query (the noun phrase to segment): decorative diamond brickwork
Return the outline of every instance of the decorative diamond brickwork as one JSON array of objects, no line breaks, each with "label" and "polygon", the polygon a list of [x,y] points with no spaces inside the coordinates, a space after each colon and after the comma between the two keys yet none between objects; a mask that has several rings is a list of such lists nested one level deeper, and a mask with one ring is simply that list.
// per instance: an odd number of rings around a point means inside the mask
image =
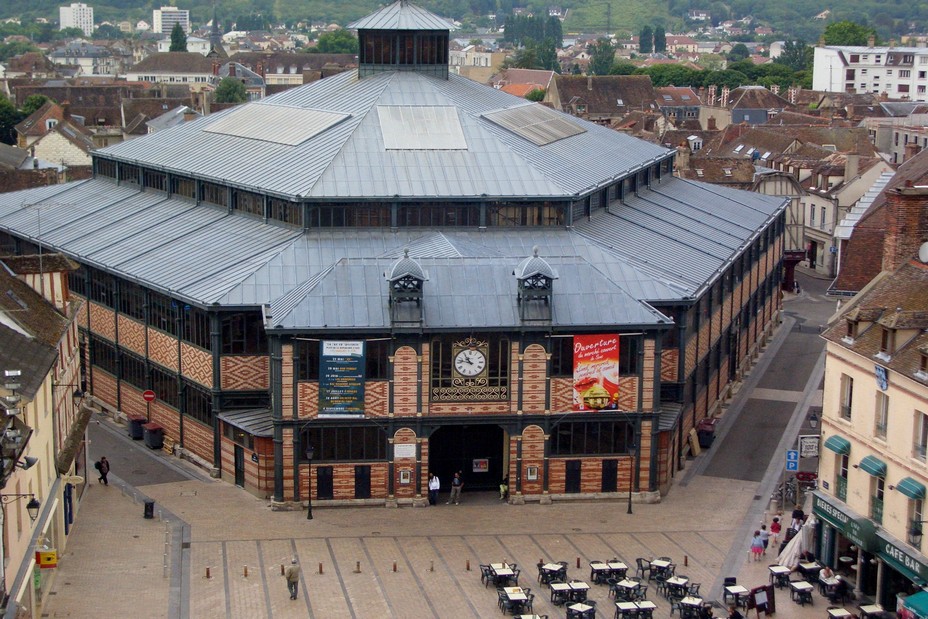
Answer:
[{"label": "decorative diamond brickwork", "polygon": [[547,354],[543,346],[536,344],[532,344],[526,348],[523,354],[522,371],[522,409],[524,413],[529,414],[543,413],[545,409]]},{"label": "decorative diamond brickwork", "polygon": [[[233,356],[220,356],[221,384],[222,389],[236,390],[269,389],[269,358],[265,356]],[[290,381],[283,381],[286,386]]]},{"label": "decorative diamond brickwork", "polygon": [[414,416],[417,411],[418,371],[418,362],[415,350],[407,346],[398,349],[394,356],[394,386],[393,411],[396,416]]},{"label": "decorative diamond brickwork", "polygon": [[148,331],[149,345],[149,356],[151,360],[160,365],[173,371],[177,371],[177,339],[165,333],[149,327]]},{"label": "decorative diamond brickwork", "polygon": [[388,381],[381,381],[367,381],[365,384],[365,415],[369,417],[384,417],[388,415],[389,411],[389,398]]},{"label": "decorative diamond brickwork", "polygon": [[124,348],[128,349],[143,357],[146,355],[145,346],[145,328],[143,324],[124,315],[118,315],[119,337],[119,345]]},{"label": "decorative diamond brickwork", "polygon": [[571,378],[551,378],[551,411],[571,411],[573,407],[573,382]]},{"label": "decorative diamond brickwork", "polygon": [[212,356],[210,352],[191,345],[184,342],[181,343],[182,365],[182,371],[184,376],[208,388],[213,387],[212,372]]},{"label": "decorative diamond brickwork", "polygon": [[116,342],[115,327],[115,319],[113,310],[110,309],[97,303],[90,302],[90,323],[94,334],[106,338],[112,342]]},{"label": "decorative diamond brickwork", "polygon": [[430,408],[430,414],[437,415],[452,415],[509,414],[509,402],[486,403],[472,402],[470,403],[433,403]]}]

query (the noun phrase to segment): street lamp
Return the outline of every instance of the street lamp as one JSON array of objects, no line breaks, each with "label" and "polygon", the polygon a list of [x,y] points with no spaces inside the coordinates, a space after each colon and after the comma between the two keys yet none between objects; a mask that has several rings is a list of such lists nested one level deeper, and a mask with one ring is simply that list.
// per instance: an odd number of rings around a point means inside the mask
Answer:
[{"label": "street lamp", "polygon": [[308,444],[306,448],[305,454],[309,463],[308,480],[308,503],[307,520],[313,520],[312,509],[312,463],[314,455],[314,448],[312,444]]},{"label": "street lamp", "polygon": [[630,472],[628,498],[627,514],[633,514],[632,503],[632,494],[634,482],[635,464],[635,458],[637,447],[634,442],[628,448],[631,460],[630,463]]},{"label": "street lamp", "polygon": [[819,421],[819,419],[815,411],[813,410],[810,415],[808,419],[809,426],[813,429],[817,428]]},{"label": "street lamp", "polygon": [[6,494],[0,495],[0,501],[3,505],[11,503],[26,497],[31,497],[26,506],[27,512],[32,522],[33,522],[37,519],[39,510],[41,506],[40,502],[36,498],[34,494],[28,493],[30,494]]},{"label": "street lamp", "polygon": [[922,524],[928,521],[924,520],[912,520],[910,529],[908,533],[910,542],[913,546],[920,547],[923,535],[923,531],[921,525]]}]

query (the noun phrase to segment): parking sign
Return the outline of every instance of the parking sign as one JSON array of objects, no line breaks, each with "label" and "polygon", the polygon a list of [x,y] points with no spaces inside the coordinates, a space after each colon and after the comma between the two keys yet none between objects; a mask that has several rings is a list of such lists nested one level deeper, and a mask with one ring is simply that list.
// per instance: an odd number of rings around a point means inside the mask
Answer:
[{"label": "parking sign", "polygon": [[799,450],[787,450],[786,455],[786,471],[798,471],[799,459]]}]

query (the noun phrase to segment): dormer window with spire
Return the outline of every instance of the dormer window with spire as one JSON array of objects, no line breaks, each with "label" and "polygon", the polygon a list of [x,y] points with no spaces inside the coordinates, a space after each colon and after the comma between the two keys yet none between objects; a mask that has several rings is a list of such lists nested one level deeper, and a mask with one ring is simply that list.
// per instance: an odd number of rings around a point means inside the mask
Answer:
[{"label": "dormer window with spire", "polygon": [[404,249],[404,255],[384,274],[389,286],[389,302],[391,313],[391,322],[396,323],[421,323],[423,315],[422,306],[423,284],[427,277],[420,264],[414,259],[409,257],[409,249]]},{"label": "dormer window with spire", "polygon": [[533,255],[523,260],[516,268],[513,273],[517,278],[518,286],[517,302],[519,306],[521,320],[551,320],[552,314],[552,302],[553,282],[558,276],[548,263],[538,255],[538,246],[533,248]]}]

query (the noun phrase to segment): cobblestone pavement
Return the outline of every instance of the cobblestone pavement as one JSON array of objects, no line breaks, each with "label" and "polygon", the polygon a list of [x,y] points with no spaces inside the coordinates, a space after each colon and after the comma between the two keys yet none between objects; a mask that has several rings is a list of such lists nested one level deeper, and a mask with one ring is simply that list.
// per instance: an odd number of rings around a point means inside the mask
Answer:
[{"label": "cobblestone pavement", "polygon": [[[767,566],[775,557],[748,563],[747,550],[751,532],[772,517],[767,500],[783,465],[772,461],[761,481],[702,474],[707,459],[724,446],[723,435],[712,449],[688,463],[661,504],[635,504],[629,516],[625,502],[566,502],[512,506],[498,501],[495,493],[465,494],[461,505],[427,507],[314,509],[314,519],[308,522],[305,512],[272,512],[267,503],[229,484],[191,472],[190,479],[133,487],[124,484],[114,469],[109,487],[89,485],[41,616],[46,617],[215,617],[256,618],[271,617],[358,618],[499,617],[496,592],[481,583],[478,564],[506,560],[522,567],[520,583],[535,592],[535,613],[563,618],[565,610],[550,603],[547,589],[536,582],[538,560],[568,561],[570,577],[590,581],[589,561],[617,557],[632,565],[637,557],[669,556],[709,602],[720,598],[722,578],[733,575],[748,588],[768,582]],[[776,448],[791,444],[805,416],[804,403],[814,402],[818,381],[813,374],[804,389],[782,395],[796,409]],[[827,601],[816,594],[813,606],[800,607],[778,589],[776,616],[785,619],[824,619]],[[297,600],[290,600],[281,570],[295,555],[304,569]],[[596,617],[610,619],[615,612],[606,587],[593,585],[589,597],[597,602]],[[655,618],[671,617],[669,603],[656,593],[652,582],[647,596],[658,605]],[[105,421],[91,431],[125,435],[111,421]],[[155,500],[156,519],[143,519],[143,500]],[[735,397],[726,415],[735,416],[750,392]],[[146,449],[127,439],[120,441],[126,451]],[[776,337],[765,354],[776,355]],[[792,329],[777,335],[783,340],[791,336]],[[175,471],[189,465],[172,461]],[[715,615],[726,615],[720,605]]]}]

